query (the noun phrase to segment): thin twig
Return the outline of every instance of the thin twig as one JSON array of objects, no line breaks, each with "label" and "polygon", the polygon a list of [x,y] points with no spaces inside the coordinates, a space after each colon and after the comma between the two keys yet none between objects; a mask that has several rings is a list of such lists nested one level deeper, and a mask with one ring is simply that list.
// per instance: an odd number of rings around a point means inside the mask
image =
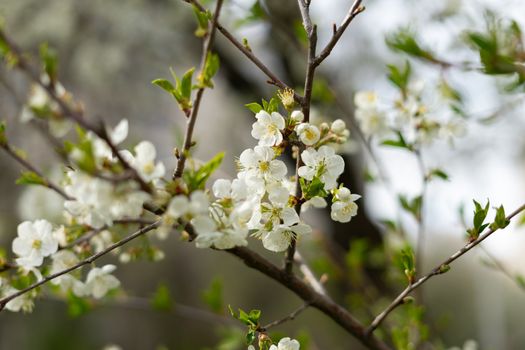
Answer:
[{"label": "thin twig", "polygon": [[294,320],[297,316],[309,307],[310,305],[309,303],[305,303],[291,313],[283,318],[272,322],[262,327],[261,327],[259,331],[264,332],[265,332],[269,329],[282,324],[286,322]]},{"label": "thin twig", "polygon": [[72,198],[65,193],[59,186],[55,184],[50,180],[40,171],[34,166],[18,154],[8,143],[1,145],[1,148],[12,158],[28,170],[34,173],[43,180],[44,184],[43,185],[48,188],[54,191],[62,197],[67,200],[72,200]]},{"label": "thin twig", "polygon": [[[417,219],[418,223],[418,231],[416,239],[416,248],[415,261],[416,277],[419,276],[421,270],[423,266],[424,250],[425,243],[426,239],[425,224],[425,217],[424,213],[426,202],[426,198],[429,178],[427,176],[426,166],[425,166],[421,150],[416,150],[415,153],[422,181],[421,197],[420,206]],[[422,304],[422,289],[418,289],[416,292],[417,294],[418,302]]]},{"label": "thin twig", "polygon": [[362,0],[356,0],[351,7],[341,25],[334,32],[331,39],[314,61],[314,65],[317,66],[323,62],[330,54],[337,43],[349,25],[356,16],[366,9],[362,6],[361,7]]},{"label": "thin twig", "polygon": [[[176,169],[173,175],[174,179],[181,177],[185,166],[185,162],[193,142],[192,137],[199,110],[200,105],[203,94],[206,87],[202,86],[197,91],[195,99],[192,105],[191,114],[187,121],[186,131],[184,140],[183,149],[179,156]],[[211,51],[218,23],[218,19],[222,5],[223,0],[218,0],[213,17],[208,27],[208,33],[203,43],[203,49],[200,67],[200,74],[203,75],[206,67],[206,63]]]},{"label": "thin twig", "polygon": [[315,275],[311,269],[305,261],[298,250],[295,253],[295,261],[299,264],[299,268],[308,284],[318,293],[325,296],[327,295],[326,291],[323,285]]},{"label": "thin twig", "polygon": [[66,269],[50,275],[37,282],[6,297],[0,299],[0,311],[2,311],[6,304],[10,301],[52,280],[77,269],[85,265],[87,265],[93,262],[112,251],[156,228],[160,225],[160,221],[158,221],[142,228],[130,235],[115,243],[114,243],[105,249],[89,257]]},{"label": "thin twig", "polygon": [[[286,89],[290,87],[277,77],[251,50],[246,47],[233,36],[234,35],[219,23],[221,22],[217,22],[217,28],[222,35],[229,41],[246,57],[259,68],[260,71],[266,75],[269,79],[269,83],[275,85],[281,89]],[[203,5],[197,0],[183,0],[184,2],[189,3],[194,5],[201,11],[206,11]],[[302,97],[294,92],[294,98],[296,102],[301,103]]]},{"label": "thin twig", "polygon": [[[467,244],[448,258],[434,268],[428,273],[419,279],[414,283],[408,286],[392,301],[390,305],[375,318],[368,328],[367,333],[371,334],[393,310],[404,302],[405,297],[409,295],[413,291],[418,288],[433,276],[439,275],[447,271],[450,264],[478,245],[495,232],[499,230],[498,228],[490,228],[487,232],[481,235],[475,240]],[[525,210],[525,203],[505,218],[510,220],[521,212]]]}]

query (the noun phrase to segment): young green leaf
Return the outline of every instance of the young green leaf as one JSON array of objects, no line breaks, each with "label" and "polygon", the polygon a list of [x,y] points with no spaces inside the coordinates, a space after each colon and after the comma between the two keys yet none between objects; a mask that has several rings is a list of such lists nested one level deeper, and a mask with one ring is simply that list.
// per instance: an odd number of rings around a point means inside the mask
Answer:
[{"label": "young green leaf", "polygon": [[263,107],[259,104],[255,102],[254,102],[244,105],[251,111],[255,114],[256,114],[262,110],[263,110]]},{"label": "young green leaf", "polygon": [[158,285],[158,286],[154,294],[151,299],[151,305],[154,310],[161,311],[168,311],[172,309],[173,303],[170,291],[166,284],[162,283]]},{"label": "young green leaf", "polygon": [[222,314],[224,308],[222,290],[223,290],[221,278],[215,278],[212,282],[209,288],[202,293],[202,299],[214,313]]},{"label": "young green leaf", "polygon": [[404,96],[406,96],[411,75],[411,66],[408,60],[405,63],[404,67],[401,68],[394,65],[386,65],[389,71],[388,78],[394,85],[398,87]]},{"label": "young green leaf", "polygon": [[49,47],[49,46],[46,42],[40,46],[40,57],[42,61],[44,73],[45,71],[53,83],[57,80],[58,70],[58,60],[56,51]]},{"label": "young green leaf", "polygon": [[47,181],[43,178],[37,174],[31,171],[23,171],[20,177],[16,180],[16,184],[31,185],[38,185],[47,186]]},{"label": "young green leaf", "polygon": [[6,134],[6,125],[4,121],[1,121],[0,124],[0,147],[3,146],[7,145],[8,142]]},{"label": "young green leaf", "polygon": [[499,208],[498,206],[496,213],[494,221],[489,227],[493,230],[502,229],[506,227],[510,224],[510,219],[509,221],[506,217],[505,212],[503,205],[502,204]]}]

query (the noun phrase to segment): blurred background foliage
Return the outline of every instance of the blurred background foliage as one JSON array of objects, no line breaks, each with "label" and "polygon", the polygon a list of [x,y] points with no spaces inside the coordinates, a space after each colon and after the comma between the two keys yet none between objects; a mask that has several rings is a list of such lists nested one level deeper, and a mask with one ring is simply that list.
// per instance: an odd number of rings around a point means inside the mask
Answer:
[{"label": "blurred background foliage", "polygon": [[[426,212],[429,235],[424,263],[426,270],[462,245],[465,237],[457,209],[463,204],[470,213],[470,198],[491,198],[493,204],[504,203],[509,211],[523,199],[524,154],[522,93],[523,87],[523,48],[519,31],[500,18],[515,19],[516,28],[524,24],[525,6],[521,1],[465,1],[366,0],[367,10],[350,27],[343,40],[322,67],[314,91],[314,118],[318,121],[342,118],[352,125],[352,96],[357,89],[372,89],[390,98],[394,91],[386,78],[388,64],[402,65],[410,57],[415,74],[431,85],[443,80],[462,96],[457,106],[468,122],[469,134],[451,147],[443,141],[425,151],[428,163],[445,168],[452,181],[431,184]],[[263,324],[283,317],[301,305],[301,301],[279,285],[250,270],[229,256],[184,244],[175,235],[161,245],[167,257],[160,263],[140,261],[123,265],[117,272],[127,296],[98,303],[42,299],[31,315],[0,313],[0,349],[100,349],[109,344],[117,344],[124,349],[244,349],[243,327],[228,315],[227,307],[262,310]],[[202,47],[194,34],[196,25],[191,8],[179,0],[47,0],[1,0],[0,9],[7,30],[21,46],[36,55],[40,43],[45,42],[58,51],[60,81],[85,105],[86,115],[101,118],[113,125],[123,117],[131,121],[130,146],[142,139],[152,140],[168,169],[174,166],[173,148],[180,145],[185,118],[172,99],[150,83],[153,79],[168,76],[169,67],[180,73],[197,64]],[[359,216],[346,225],[332,223],[324,210],[306,217],[316,230],[311,238],[301,242],[302,251],[318,275],[327,275],[329,293],[363,320],[370,320],[369,305],[376,314],[403,285],[402,273],[390,274],[393,258],[385,249],[396,235],[380,221],[393,218],[398,204],[379,181],[365,182],[376,176],[365,148],[355,137],[345,155],[348,166],[342,179],[353,191],[364,195]],[[520,322],[525,311],[524,293],[516,283],[481,261],[490,259],[479,249],[453,266],[450,273],[429,282],[423,289],[425,307],[403,306],[392,315],[392,323],[402,323],[398,336],[408,329],[422,336],[429,332],[436,348],[461,345],[468,339],[476,339],[482,349],[521,349],[525,344]],[[222,62],[214,89],[206,92],[195,134],[198,144],[195,157],[206,160],[223,149],[227,153],[218,177],[232,177],[235,157],[253,144],[249,132],[253,117],[244,104],[270,98],[276,91],[256,69],[221,36],[215,45]],[[305,43],[296,1],[227,1],[221,21],[241,39],[246,37],[252,50],[286,82],[300,91],[304,76]],[[18,118],[30,86],[21,74],[0,68],[0,113],[8,121],[10,137],[37,165],[51,173],[57,171],[58,160],[37,128],[19,123]],[[21,220],[57,214],[57,199],[14,184],[20,169],[1,154],[0,242],[8,247]],[[294,321],[280,326],[276,332],[301,339],[304,349],[360,349],[355,340],[317,311],[308,309]],[[373,148],[379,161],[384,165],[396,193],[416,193],[414,177],[418,165],[402,151]],[[512,276],[523,273],[523,233],[516,229],[501,233],[486,244],[486,251],[499,259]],[[319,28],[320,42],[327,42],[333,22],[338,23],[351,3],[347,1],[312,1],[312,15]],[[491,36],[490,20],[507,25],[501,41]],[[409,237],[414,237],[414,222],[403,216]],[[468,68],[466,61],[482,65],[486,74]],[[278,263],[282,257],[266,254]]]}]

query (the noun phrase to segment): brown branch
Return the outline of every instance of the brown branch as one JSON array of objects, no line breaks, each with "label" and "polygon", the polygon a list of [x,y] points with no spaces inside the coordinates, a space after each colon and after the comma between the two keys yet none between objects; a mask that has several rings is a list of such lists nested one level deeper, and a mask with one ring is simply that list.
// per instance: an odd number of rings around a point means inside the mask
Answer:
[{"label": "brown branch", "polygon": [[[367,333],[371,335],[373,332],[392,311],[398,306],[403,304],[405,297],[409,295],[413,291],[418,288],[432,277],[443,273],[447,271],[450,264],[475,247],[495,232],[499,230],[498,228],[490,228],[486,233],[481,235],[475,240],[467,244],[448,258],[434,268],[428,273],[419,279],[414,283],[408,286],[392,301],[390,305],[375,318],[368,328]],[[505,218],[510,220],[521,212],[525,210],[525,203]]]},{"label": "brown branch", "polygon": [[[217,23],[217,30],[229,41],[263,73],[269,78],[269,83],[275,85],[280,88],[284,90],[290,87],[278,78],[254,53],[235,38],[231,32],[229,31],[218,22]],[[189,3],[194,5],[201,11],[206,11],[205,7],[197,0],[183,0],[184,2]],[[302,97],[294,92],[294,98],[296,102],[301,103]]]},{"label": "brown branch", "polygon": [[65,193],[59,186],[55,184],[44,176],[42,172],[40,171],[29,162],[19,155],[16,151],[12,149],[10,145],[6,143],[0,146],[7,154],[21,165],[28,170],[34,173],[41,178],[44,182],[44,186],[54,191],[62,197],[67,200],[72,200],[72,198]]},{"label": "brown branch", "polygon": [[[179,178],[182,176],[185,165],[185,162],[193,142],[192,139],[193,132],[197,118],[202,97],[206,87],[202,86],[198,90],[192,106],[191,114],[187,121],[186,131],[184,140],[183,149],[179,156],[176,169],[173,175],[173,179]],[[203,49],[200,67],[200,75],[203,75],[206,67],[207,58],[209,57],[213,43],[218,23],[218,19],[222,5],[223,0],[218,0],[213,17],[208,27],[208,32],[203,44]]]},{"label": "brown branch", "polygon": [[337,43],[349,25],[356,16],[366,9],[362,6],[361,7],[362,0],[356,0],[351,7],[347,15],[340,26],[334,32],[331,39],[325,47],[321,52],[315,59],[313,63],[316,66],[320,65],[330,54]]},{"label": "brown branch", "polygon": [[291,313],[283,318],[272,322],[264,326],[259,329],[260,332],[265,332],[269,329],[282,324],[286,322],[294,320],[297,316],[309,307],[310,305],[309,303],[305,303],[299,307]]},{"label": "brown branch", "polygon": [[134,180],[138,182],[142,190],[151,193],[150,187],[141,177],[135,168],[131,167],[119,152],[118,148],[114,145],[107,132],[107,130],[103,123],[97,126],[93,125],[84,119],[82,110],[73,108],[60,97],[57,93],[53,82],[46,83],[41,79],[38,73],[34,70],[26,59],[22,51],[7,35],[1,28],[0,30],[0,41],[4,42],[8,47],[10,51],[15,57],[15,66],[27,75],[29,79],[43,88],[48,94],[59,106],[62,112],[63,116],[72,120],[85,129],[91,131],[106,142],[114,154],[123,166],[133,174]]},{"label": "brown branch", "polygon": [[7,303],[12,300],[52,280],[93,262],[112,251],[135,239],[156,228],[160,225],[160,220],[142,228],[130,235],[115,243],[114,243],[105,249],[89,257],[66,269],[50,275],[34,283],[29,286],[18,291],[4,298],[0,299],[0,311],[2,311]]},{"label": "brown branch", "polygon": [[287,272],[279,268],[258,254],[245,247],[236,247],[225,251],[238,257],[249,267],[259,271],[268,277],[274,280],[293,292],[304,301],[325,314],[355,337],[364,345],[371,349],[379,349],[384,350],[391,348],[372,334],[368,334],[366,328],[345,309],[336,303],[330,297],[319,294],[308,284],[294,275],[286,273]]}]

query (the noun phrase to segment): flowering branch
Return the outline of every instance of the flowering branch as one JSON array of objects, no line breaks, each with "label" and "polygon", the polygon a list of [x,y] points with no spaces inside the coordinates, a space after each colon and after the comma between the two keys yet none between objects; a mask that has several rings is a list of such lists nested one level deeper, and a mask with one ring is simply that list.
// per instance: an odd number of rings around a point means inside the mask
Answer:
[{"label": "flowering branch", "polygon": [[[206,86],[203,84],[197,91],[195,99],[192,107],[191,114],[187,122],[186,132],[182,152],[180,152],[176,169],[173,176],[174,179],[182,177],[186,159],[193,142],[192,137],[194,128],[199,110],[200,103]],[[211,51],[218,23],[218,19],[222,5],[223,0],[218,0],[215,9],[214,15],[208,27],[208,32],[203,44],[203,51],[201,59],[200,71],[200,75],[205,74],[206,65]]]},{"label": "flowering branch", "polygon": [[[389,306],[376,317],[367,329],[367,334],[371,335],[373,332],[395,308],[404,303],[405,297],[418,288],[432,277],[447,272],[450,268],[450,264],[475,247],[487,238],[500,229],[501,228],[495,227],[496,228],[491,228],[485,233],[481,235],[476,239],[474,241],[470,242],[434,268],[428,273],[420,278],[414,283],[410,284],[393,300]],[[525,210],[525,203],[506,217],[506,220],[510,220],[521,212]]]},{"label": "flowering branch", "polygon": [[29,286],[18,291],[4,298],[0,299],[0,311],[2,311],[8,302],[40,286],[52,280],[93,262],[112,251],[135,239],[156,228],[160,225],[160,220],[140,229],[132,234],[112,244],[103,250],[91,256],[68,268],[48,276],[34,283]]},{"label": "flowering branch", "polygon": [[81,109],[77,108],[72,108],[58,95],[54,85],[51,81],[48,83],[43,81],[27,61],[23,53],[18,47],[7,35],[0,27],[0,41],[4,43],[9,49],[15,60],[15,66],[23,72],[35,83],[44,89],[47,93],[58,105],[62,111],[64,117],[67,117],[85,129],[91,131],[106,142],[112,151],[124,168],[132,173],[134,179],[140,186],[143,191],[150,193],[152,188],[143,180],[136,170],[123,158],[118,149],[109,136],[106,128],[102,122],[99,126],[95,126],[85,120]]}]

